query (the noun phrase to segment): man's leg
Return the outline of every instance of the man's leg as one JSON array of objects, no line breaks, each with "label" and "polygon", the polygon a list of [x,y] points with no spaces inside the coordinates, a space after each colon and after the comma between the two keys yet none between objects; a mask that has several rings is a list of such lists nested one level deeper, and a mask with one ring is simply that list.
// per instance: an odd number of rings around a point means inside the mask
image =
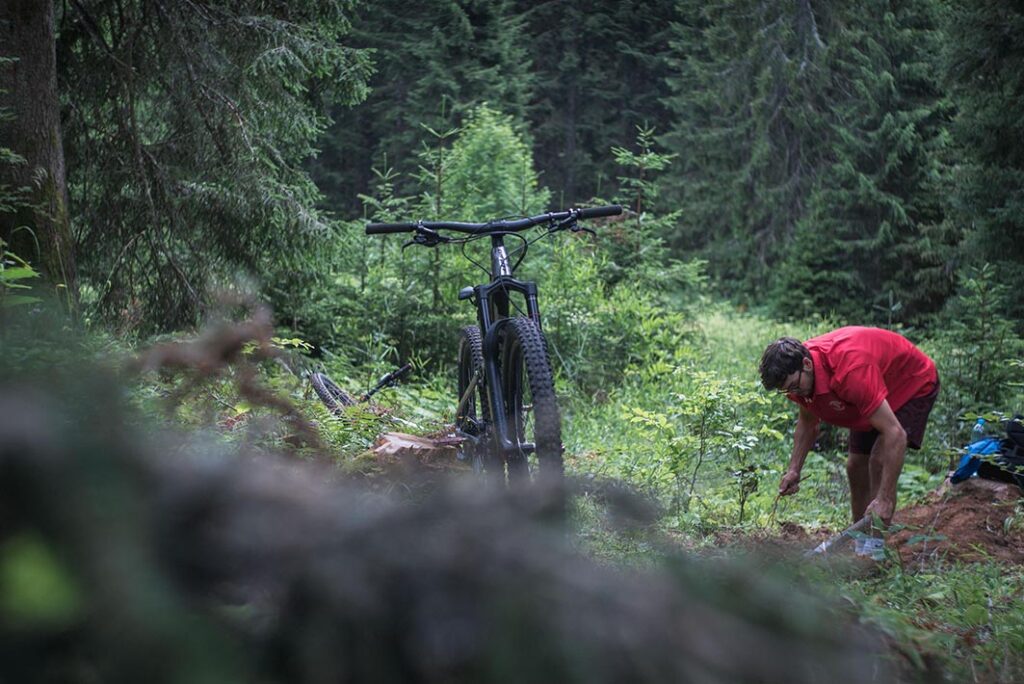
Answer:
[{"label": "man's leg", "polygon": [[850,451],[848,455],[847,472],[850,489],[850,498],[853,521],[858,521],[864,516],[864,512],[873,497],[871,493],[871,481],[869,465],[870,455]]},{"label": "man's leg", "polygon": [[874,430],[862,431],[851,430],[849,434],[849,445],[847,467],[847,472],[850,489],[850,498],[853,521],[857,522],[863,517],[866,508],[873,498],[879,484],[876,480],[873,487],[870,466],[870,456],[878,437],[878,432]]}]

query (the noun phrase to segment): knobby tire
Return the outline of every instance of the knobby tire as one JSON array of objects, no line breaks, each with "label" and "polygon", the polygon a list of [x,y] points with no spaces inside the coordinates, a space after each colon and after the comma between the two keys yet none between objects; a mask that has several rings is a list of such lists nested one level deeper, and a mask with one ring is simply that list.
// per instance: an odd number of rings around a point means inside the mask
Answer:
[{"label": "knobby tire", "polygon": [[[481,427],[490,422],[490,414],[487,395],[484,383],[484,365],[482,347],[482,337],[478,327],[473,325],[464,327],[459,332],[457,360],[457,397],[459,402],[466,397],[465,406],[457,407],[456,424],[457,429],[480,440],[475,446],[468,440],[459,447],[458,458],[471,463],[478,474],[488,466],[493,457],[490,453],[492,445],[486,440]],[[466,394],[475,375],[477,383],[467,398]]]},{"label": "knobby tire", "polygon": [[316,372],[310,375],[310,383],[321,402],[334,414],[338,415],[347,407],[356,403],[352,396],[338,386],[330,377],[323,373]]},{"label": "knobby tire", "polygon": [[544,335],[533,321],[524,317],[514,317],[504,325],[500,348],[505,413],[509,423],[511,439],[522,444],[533,443],[536,466],[531,470],[529,455],[525,450],[511,455],[507,462],[509,488],[534,482],[561,487],[564,479],[564,468],[562,456],[561,421],[555,393],[553,375]]}]

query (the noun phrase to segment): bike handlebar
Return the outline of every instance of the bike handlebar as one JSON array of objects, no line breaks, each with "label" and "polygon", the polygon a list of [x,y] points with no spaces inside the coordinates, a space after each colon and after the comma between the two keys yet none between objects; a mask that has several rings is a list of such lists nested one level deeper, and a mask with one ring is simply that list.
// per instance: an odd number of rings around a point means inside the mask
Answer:
[{"label": "bike handlebar", "polygon": [[417,224],[406,222],[400,223],[371,223],[366,225],[366,234],[386,234],[408,232],[414,230]]},{"label": "bike handlebar", "polygon": [[624,211],[620,205],[609,205],[607,206],[586,208],[578,209],[579,217],[584,219],[620,215]]},{"label": "bike handlebar", "polygon": [[606,206],[551,212],[527,218],[508,220],[497,220],[484,223],[433,221],[389,223],[371,223],[367,225],[365,231],[367,235],[412,232],[421,227],[431,230],[449,230],[471,234],[486,234],[496,232],[509,232],[520,231],[541,224],[562,221],[571,217],[585,219],[618,215],[622,213],[622,207],[618,205]]}]

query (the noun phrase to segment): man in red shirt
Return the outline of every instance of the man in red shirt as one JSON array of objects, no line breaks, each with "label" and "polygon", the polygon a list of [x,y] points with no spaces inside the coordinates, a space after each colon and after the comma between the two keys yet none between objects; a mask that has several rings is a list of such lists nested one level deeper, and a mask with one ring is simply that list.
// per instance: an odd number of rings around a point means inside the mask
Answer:
[{"label": "man in red shirt", "polygon": [[897,483],[907,447],[920,449],[928,417],[939,389],[939,380],[934,362],[903,336],[886,330],[864,327],[844,327],[801,343],[794,338],[784,337],[768,345],[761,359],[760,372],[764,388],[781,392],[800,407],[794,437],[794,444],[788,468],[780,483],[780,495],[791,495],[798,491],[801,471],[806,458],[816,439],[820,420],[850,429],[847,471],[850,487],[853,518],[856,522],[867,514],[876,514],[888,525],[895,510]]}]

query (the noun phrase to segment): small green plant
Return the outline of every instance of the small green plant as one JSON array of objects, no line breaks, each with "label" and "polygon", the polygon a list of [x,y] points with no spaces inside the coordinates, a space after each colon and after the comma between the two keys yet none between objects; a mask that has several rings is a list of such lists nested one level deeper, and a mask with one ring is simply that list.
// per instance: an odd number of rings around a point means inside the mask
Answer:
[{"label": "small green plant", "polygon": [[27,262],[19,256],[8,250],[8,244],[0,238],[0,308],[8,308],[35,303],[41,301],[38,297],[24,293],[32,290],[31,286],[27,282],[39,277],[39,273]]},{"label": "small green plant", "polygon": [[620,189],[618,201],[632,210],[631,220],[619,222],[612,233],[608,251],[614,267],[605,276],[611,281],[628,280],[636,286],[640,284],[651,285],[657,290],[656,283],[665,281],[665,265],[671,261],[664,238],[671,231],[681,214],[680,210],[661,214],[657,212],[660,189],[658,174],[668,168],[676,155],[659,152],[655,146],[655,129],[649,126],[636,126],[635,151],[621,147],[613,147],[611,151],[616,161],[626,172],[618,178]]},{"label": "small green plant", "polygon": [[[749,503],[758,490],[761,479],[771,471],[772,448],[765,448],[783,437],[774,426],[769,400],[760,393],[731,378],[719,376],[709,371],[687,369],[687,389],[670,393],[671,412],[661,412],[635,406],[629,408],[627,414],[630,423],[644,427],[650,432],[651,451],[646,484],[657,481],[667,486],[671,512],[685,517],[691,513],[692,503],[699,498],[701,489],[707,491],[715,502],[708,505],[711,520],[726,523],[728,510],[736,513],[732,522],[743,523]],[[733,500],[722,499],[716,489],[725,474],[733,484]]]}]

